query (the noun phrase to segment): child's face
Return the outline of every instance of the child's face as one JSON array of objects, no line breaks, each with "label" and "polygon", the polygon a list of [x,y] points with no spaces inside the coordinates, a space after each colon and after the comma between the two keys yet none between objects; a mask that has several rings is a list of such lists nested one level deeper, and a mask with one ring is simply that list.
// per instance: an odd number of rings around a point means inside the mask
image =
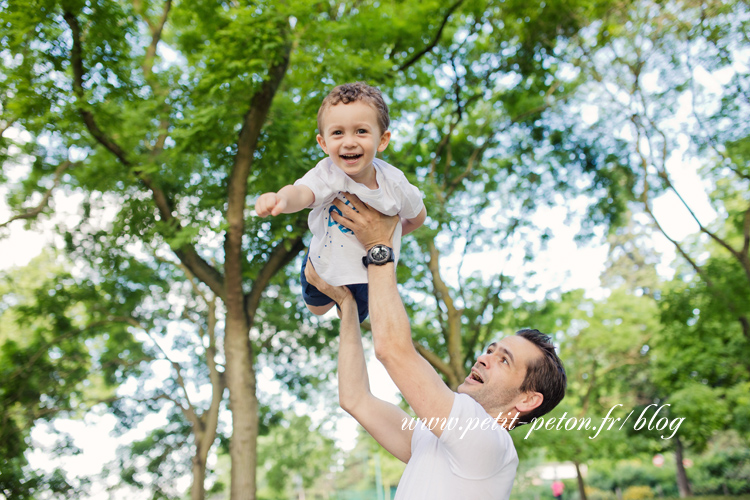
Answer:
[{"label": "child's face", "polygon": [[375,172],[372,162],[377,152],[383,152],[389,143],[390,135],[389,131],[382,133],[379,129],[376,110],[365,102],[357,101],[347,104],[338,104],[330,107],[323,112],[322,119],[323,128],[322,133],[317,136],[317,141],[325,153],[329,155],[333,162],[355,181],[367,185],[373,185],[375,178]]}]

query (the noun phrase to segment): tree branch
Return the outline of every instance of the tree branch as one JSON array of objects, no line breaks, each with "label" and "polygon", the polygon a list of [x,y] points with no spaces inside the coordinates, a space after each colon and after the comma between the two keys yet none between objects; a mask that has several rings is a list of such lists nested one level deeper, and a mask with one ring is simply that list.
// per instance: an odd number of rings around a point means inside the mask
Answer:
[{"label": "tree branch", "polygon": [[[71,60],[73,71],[73,86],[79,112],[87,128],[96,141],[116,156],[124,166],[131,168],[136,176],[152,194],[156,206],[163,221],[175,227],[180,227],[179,220],[174,216],[172,203],[161,189],[139,168],[135,168],[120,146],[104,133],[98,126],[92,113],[85,108],[84,100],[83,77],[85,73],[83,63],[81,31],[77,18],[71,12],[65,11],[64,18],[71,29],[73,42],[73,47],[71,51]],[[173,250],[180,260],[192,271],[195,276],[206,284],[217,296],[225,297],[224,278],[219,272],[200,257],[192,246],[187,245]]]},{"label": "tree branch", "polygon": [[743,261],[745,264],[746,270],[749,266],[747,261],[750,251],[750,206],[745,212],[744,218],[743,229],[743,244],[742,253]]},{"label": "tree branch", "polygon": [[263,293],[271,279],[276,273],[294,259],[305,247],[302,234],[292,239],[282,240],[277,244],[271,252],[268,260],[259,273],[257,277],[254,281],[250,291],[245,297],[245,308],[247,316],[248,324],[252,324]]},{"label": "tree branch", "polygon": [[163,149],[168,136],[169,120],[169,107],[164,100],[166,92],[162,88],[157,79],[153,77],[153,67],[158,45],[172,5],[172,0],[166,0],[161,17],[158,24],[154,24],[143,10],[141,0],[134,0],[133,3],[136,10],[144,19],[148,25],[152,36],[152,40],[146,51],[142,68],[145,80],[152,89],[155,95],[159,95],[162,100],[160,113],[162,114],[159,125],[160,132],[151,151],[152,158],[158,155]]},{"label": "tree branch", "polygon": [[478,147],[473,150],[471,155],[463,172],[449,183],[447,191],[446,198],[450,197],[461,182],[470,175],[472,171],[477,158],[481,158],[488,145],[486,141],[483,146]]},{"label": "tree branch", "polygon": [[94,138],[103,146],[111,152],[127,167],[132,167],[132,164],[121,147],[103,132],[98,126],[92,112],[86,109],[84,102],[83,78],[85,73],[83,62],[83,51],[81,39],[81,30],[80,25],[76,16],[70,12],[66,10],[63,16],[71,30],[73,43],[71,53],[71,62],[73,73],[73,90],[76,97],[76,105],[81,116],[87,128]]},{"label": "tree branch", "polygon": [[457,8],[462,4],[464,0],[459,0],[450,6],[444,17],[438,30],[430,43],[398,68],[397,72],[403,71],[414,64],[423,56],[432,50],[439,43],[442,33],[450,18]]},{"label": "tree branch", "polygon": [[149,81],[152,74],[153,66],[154,61],[158,44],[172,4],[172,0],[166,0],[163,9],[162,15],[158,23],[154,24],[143,10],[141,0],[134,0],[133,3],[135,9],[144,19],[148,25],[152,36],[151,42],[146,51],[142,68],[146,80]]},{"label": "tree branch", "polygon": [[4,124],[0,126],[0,138],[3,136],[4,132],[8,130],[13,124],[16,120],[16,118],[10,118],[6,120]]},{"label": "tree branch", "polygon": [[[499,284],[497,288],[494,288],[491,283],[485,291],[485,295],[477,312],[477,318],[481,318],[487,309],[492,305],[494,309],[498,308],[500,301],[499,293],[503,290],[505,283],[505,275],[501,273],[499,277]],[[473,353],[480,336],[481,330],[481,325],[475,324],[470,324],[469,329],[474,331],[474,332],[467,345],[466,352],[466,356],[464,360],[464,364],[468,363],[473,357]]]},{"label": "tree branch", "polygon": [[433,158],[430,163],[430,168],[428,176],[432,183],[436,187],[435,191],[438,199],[442,204],[445,200],[445,196],[442,189],[438,189],[436,173],[437,165],[438,161],[443,150],[448,144],[452,134],[458,124],[458,121],[451,123],[447,134],[439,142]]},{"label": "tree branch", "polygon": [[224,297],[228,310],[229,319],[235,315],[234,320],[239,321],[239,313],[244,309],[243,320],[247,321],[248,316],[243,289],[242,265],[244,260],[242,256],[242,239],[244,235],[247,182],[250,172],[258,139],[276,92],[287,70],[291,51],[291,44],[287,44],[281,51],[277,60],[270,66],[268,77],[251,99],[250,108],[246,114],[238,137],[237,152],[228,182],[228,203],[226,218],[228,225],[224,242],[225,260],[226,291]]},{"label": "tree branch", "polygon": [[455,305],[449,289],[440,276],[439,267],[439,253],[433,241],[428,241],[429,256],[428,267],[431,273],[433,284],[436,290],[438,298],[444,303],[447,309],[448,319],[448,328],[445,332],[446,336],[446,344],[448,349],[449,361],[455,377],[464,371],[463,362],[463,358],[461,354],[461,319],[463,311],[458,309]]},{"label": "tree branch", "polygon": [[433,352],[426,348],[418,342],[412,341],[415,348],[434,368],[445,376],[450,387],[455,389],[458,385],[458,379],[449,365]]},{"label": "tree branch", "polygon": [[226,385],[224,374],[219,372],[215,361],[215,357],[217,353],[216,345],[215,330],[217,322],[216,317],[216,308],[215,299],[207,301],[208,307],[208,325],[207,332],[209,339],[209,345],[206,353],[209,370],[209,376],[212,387],[212,399],[208,411],[202,415],[201,419],[204,425],[201,427],[202,435],[197,435],[198,454],[204,463],[211,446],[215,440],[220,407]]},{"label": "tree branch", "polygon": [[70,167],[77,164],[75,164],[69,161],[65,161],[57,167],[52,187],[45,192],[41,201],[37,206],[22,213],[14,216],[4,223],[0,223],[0,228],[5,227],[15,220],[28,219],[34,218],[40,214],[47,205],[52,195],[54,189],[59,186],[64,172]]}]

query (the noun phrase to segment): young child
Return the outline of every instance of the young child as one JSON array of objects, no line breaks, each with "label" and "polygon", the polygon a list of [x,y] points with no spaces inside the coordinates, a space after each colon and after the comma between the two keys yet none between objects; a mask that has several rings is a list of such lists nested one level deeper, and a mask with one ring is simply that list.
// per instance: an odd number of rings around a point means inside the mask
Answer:
[{"label": "young child", "polygon": [[261,194],[255,205],[256,213],[262,217],[297,212],[306,208],[312,208],[307,222],[313,235],[308,254],[301,266],[301,281],[304,300],[309,310],[317,315],[325,314],[334,304],[333,300],[320,292],[305,279],[305,268],[309,257],[320,277],[333,286],[347,285],[357,302],[360,323],[368,316],[367,269],[363,262],[366,252],[352,232],[334,221],[330,213],[338,210],[332,203],[336,197],[346,201],[343,193],[353,193],[373,208],[387,215],[400,215],[401,221],[394,234],[394,261],[398,261],[401,237],[422,225],[427,215],[420,191],[409,183],[402,171],[375,157],[376,153],[385,151],[390,139],[388,108],[379,90],[364,83],[358,82],[336,86],[324,100],[318,112],[318,129],[317,142],[328,156],[292,185],[284,186],[280,191]]}]

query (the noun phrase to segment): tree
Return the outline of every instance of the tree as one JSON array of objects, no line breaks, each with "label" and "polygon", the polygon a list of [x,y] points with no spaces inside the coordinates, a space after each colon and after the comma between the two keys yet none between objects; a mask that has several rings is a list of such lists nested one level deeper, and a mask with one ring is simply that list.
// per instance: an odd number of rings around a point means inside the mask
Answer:
[{"label": "tree", "polygon": [[[662,327],[652,343],[657,368],[653,373],[653,397],[673,403],[672,410],[689,412],[690,403],[718,401],[720,405],[731,402],[725,395],[736,394],[739,381],[747,378],[750,331],[747,315],[750,292],[750,208],[745,195],[748,185],[747,139],[750,133],[746,126],[747,100],[743,98],[748,78],[747,68],[735,63],[749,41],[746,36],[750,14],[743,2],[645,2],[628,9],[614,9],[569,49],[577,56],[576,66],[590,83],[581,87],[581,99],[571,99],[566,113],[579,113],[574,136],[597,146],[600,178],[607,181],[608,203],[628,206],[638,217],[644,215],[655,231],[670,240],[684,265],[662,296]],[[681,241],[654,209],[656,197],[666,195],[681,206],[700,234]],[[697,166],[706,188],[705,194],[716,218],[711,222],[699,205],[700,196],[687,195],[678,175],[687,163]],[[683,439],[699,452],[705,442],[687,425],[675,442],[678,485],[682,497],[691,493],[681,458]],[[723,370],[716,359],[735,359],[741,369]],[[707,421],[702,433],[724,426],[721,422]],[[597,102],[593,111],[590,102]]]},{"label": "tree", "polygon": [[[462,33],[462,25],[482,16],[478,4],[460,0],[447,7],[436,1],[413,5],[343,2],[320,4],[302,1],[240,3],[236,2],[176,4],[171,2],[67,1],[41,0],[32,4],[5,1],[0,19],[9,32],[0,39],[3,60],[8,62],[2,78],[2,131],[11,125],[31,135],[28,143],[15,145],[20,153],[32,156],[32,171],[10,196],[18,218],[32,219],[45,213],[49,187],[86,193],[83,218],[89,220],[89,212],[113,204],[119,208],[113,222],[65,229],[68,246],[91,259],[87,264],[95,268],[102,253],[117,247],[125,255],[136,253],[138,245],[173,255],[225,305],[226,378],[233,421],[231,499],[255,498],[256,442],[259,428],[255,365],[259,349],[264,349],[260,327],[268,328],[271,322],[261,306],[275,275],[303,249],[303,217],[289,217],[272,224],[247,218],[247,194],[266,191],[292,179],[321,155],[314,147],[312,119],[325,87],[335,80],[367,79],[388,89],[425,79],[430,68],[421,67],[421,60]],[[289,307],[273,320],[285,329],[303,316]],[[5,166],[17,153],[5,138],[1,147]],[[110,271],[118,273],[121,257]]]},{"label": "tree", "polygon": [[[559,124],[547,121],[547,112],[569,97],[579,83],[560,70],[563,62],[557,55],[566,40],[588,24],[607,3],[593,6],[587,2],[546,4],[544,9],[520,2],[507,2],[473,13],[471,25],[451,44],[435,52],[428,61],[437,77],[408,93],[410,103],[418,102],[412,131],[405,146],[396,151],[397,163],[407,165],[423,179],[430,222],[414,236],[417,242],[403,258],[412,265],[399,270],[399,279],[411,293],[407,303],[416,324],[413,329],[416,347],[454,389],[461,383],[478,350],[503,328],[521,328],[514,310],[524,298],[517,298],[526,278],[517,255],[508,255],[510,249],[521,248],[527,259],[542,248],[550,232],[536,229],[531,219],[537,208],[555,205],[558,200],[544,195],[551,190],[559,190],[561,196],[575,196],[590,189],[586,183],[567,183],[567,176],[590,175],[587,157],[559,148]],[[482,275],[462,272],[464,266],[481,253],[489,253],[508,265],[484,269]],[[451,255],[461,256],[456,279],[448,279],[444,260]],[[420,102],[419,95],[430,97]]]},{"label": "tree", "polygon": [[[50,489],[59,494],[71,488],[65,475],[60,471],[45,479],[29,468],[25,453],[30,445],[30,432],[37,421],[49,421],[56,417],[80,415],[97,405],[113,402],[117,386],[130,376],[135,376],[143,370],[143,362],[151,359],[152,354],[134,336],[129,327],[132,311],[144,300],[144,290],[125,286],[128,282],[97,281],[76,277],[48,252],[36,258],[28,267],[10,272],[3,277],[0,337],[0,356],[2,360],[3,384],[0,390],[2,401],[2,420],[3,466],[0,470],[0,490],[6,497],[31,498],[38,492]],[[62,438],[58,453],[64,455],[75,451]],[[152,288],[158,288],[159,279],[152,275]],[[145,271],[133,265],[131,271],[137,273]]]},{"label": "tree", "polygon": [[[745,315],[745,293],[736,298],[731,287],[750,285],[750,208],[743,196],[749,181],[746,152],[748,131],[740,117],[747,112],[741,90],[747,85],[748,73],[735,63],[739,49],[747,45],[746,30],[750,15],[743,3],[710,2],[697,6],[685,1],[662,4],[639,2],[634,9],[614,11],[600,23],[595,35],[583,39],[576,46],[579,67],[592,82],[580,89],[589,100],[591,91],[598,98],[597,120],[590,126],[579,125],[581,136],[595,137],[603,155],[602,176],[622,172],[623,180],[610,186],[610,198],[632,199],[632,207],[649,218],[654,228],[669,240],[697,277],[713,290],[740,325],[745,338],[750,340],[750,325]],[[686,215],[694,222],[702,237],[713,242],[712,255],[724,257],[735,266],[744,283],[725,286],[721,278],[711,273],[694,249],[670,236],[670,228],[660,223],[653,210],[653,198],[666,193],[684,207]],[[696,197],[685,196],[674,178],[680,162],[697,164],[708,189],[707,196],[718,218],[710,224],[698,211]],[[625,30],[619,19],[624,17],[635,29]],[[599,41],[605,37],[609,40],[606,44]]]},{"label": "tree", "polygon": [[271,428],[269,433],[259,439],[259,456],[264,464],[261,474],[265,486],[258,495],[263,498],[285,499],[297,494],[301,490],[308,490],[330,474],[335,462],[336,455],[333,440],[321,433],[319,428],[315,428],[310,418],[306,416],[286,415],[278,425]]},{"label": "tree", "polygon": [[[122,396],[113,402],[113,410],[121,419],[120,426],[122,430],[129,430],[145,415],[167,402],[167,424],[150,432],[145,439],[131,444],[124,453],[120,453],[119,474],[125,483],[142,490],[150,487],[161,495],[181,496],[182,492],[174,490],[174,484],[189,471],[192,476],[190,496],[193,500],[204,499],[209,454],[218,436],[220,410],[224,409],[225,369],[222,363],[224,356],[220,350],[221,332],[218,328],[216,298],[196,284],[189,271],[183,267],[172,274],[174,279],[166,297],[150,296],[150,302],[165,304],[160,323],[150,328],[133,319],[131,323],[132,327],[146,333],[150,339],[144,343],[153,345],[158,353],[150,365],[150,370],[138,381],[140,388],[133,396]],[[161,361],[169,364],[171,376],[151,390],[156,364]],[[168,334],[170,328],[180,328],[180,335]],[[172,263],[163,262],[165,268],[174,267]],[[138,478],[139,475],[148,477],[148,482]],[[146,460],[145,468],[138,467]],[[187,447],[190,454],[183,453]]]},{"label": "tree", "polygon": [[[628,433],[638,415],[635,409],[641,402],[641,387],[648,382],[649,345],[659,322],[656,303],[651,297],[634,294],[622,287],[612,291],[608,298],[597,300],[585,299],[581,290],[564,294],[558,303],[549,301],[541,319],[542,324],[548,318],[557,324],[561,346],[560,355],[564,362],[568,379],[568,386],[564,400],[543,422],[553,418],[554,437],[545,429],[530,431],[519,428],[518,448],[546,447],[547,457],[571,461],[576,465],[579,496],[586,499],[585,483],[581,471],[581,465],[600,458],[628,457],[647,446],[641,436]],[[605,422],[607,416],[613,420]]]}]

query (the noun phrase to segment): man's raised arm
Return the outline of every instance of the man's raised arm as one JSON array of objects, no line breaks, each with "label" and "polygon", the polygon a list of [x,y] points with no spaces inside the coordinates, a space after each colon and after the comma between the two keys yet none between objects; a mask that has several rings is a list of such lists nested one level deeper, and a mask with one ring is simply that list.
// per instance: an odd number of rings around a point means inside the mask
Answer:
[{"label": "man's raised arm", "polygon": [[361,333],[356,302],[347,287],[333,287],[329,285],[318,276],[309,260],[305,270],[307,281],[333,299],[339,306],[341,313],[338,365],[339,399],[340,406],[351,415],[388,451],[397,458],[406,463],[411,455],[411,441],[414,426],[403,425],[410,420],[409,415],[397,406],[377,398],[371,393],[362,343]]},{"label": "man's raised arm", "polygon": [[[368,265],[369,301],[370,318],[377,359],[381,361],[406,400],[419,418],[434,418],[447,420],[450,415],[455,395],[446,385],[434,369],[415,349],[412,342],[410,323],[397,288],[394,262],[381,265]],[[353,209],[339,200],[334,202],[344,216],[332,212],[335,221],[352,230],[367,251],[378,243],[393,248],[392,235],[399,221],[397,216],[392,217],[384,216],[363,203],[355,196],[346,193],[347,199],[352,203]],[[438,437],[443,433],[440,425],[431,429]]]}]

